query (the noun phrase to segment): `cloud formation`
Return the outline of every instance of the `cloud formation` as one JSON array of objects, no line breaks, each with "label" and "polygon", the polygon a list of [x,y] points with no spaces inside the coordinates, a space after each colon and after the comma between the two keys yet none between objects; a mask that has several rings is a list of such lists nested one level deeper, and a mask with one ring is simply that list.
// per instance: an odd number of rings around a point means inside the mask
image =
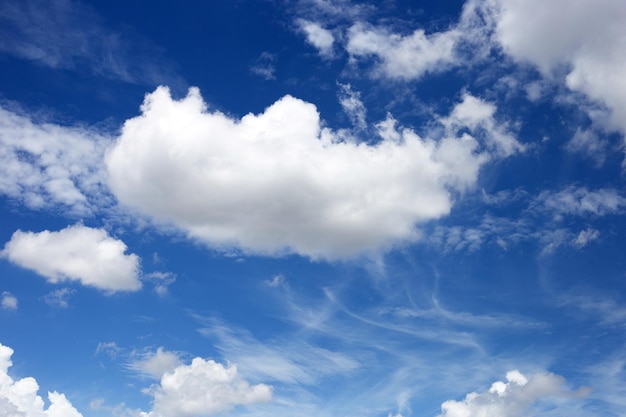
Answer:
[{"label": "cloud formation", "polygon": [[205,416],[229,410],[238,405],[267,402],[272,399],[272,388],[264,384],[251,385],[238,375],[236,366],[232,365],[225,366],[212,360],[205,360],[196,356],[189,365],[181,365],[175,368],[173,372],[164,374],[161,379],[160,384],[145,391],[154,397],[153,411],[141,413],[141,417],[192,417]]},{"label": "cloud formation", "polygon": [[138,278],[139,270],[139,257],[134,254],[125,254],[127,247],[122,241],[110,237],[105,230],[92,228],[78,224],[58,231],[26,232],[17,230],[1,252],[0,256],[21,267],[32,270],[52,283],[67,281],[79,281],[82,285],[91,286],[107,292],[126,291],[134,291],[141,288],[141,283]]},{"label": "cloud formation", "polygon": [[11,358],[14,352],[11,348],[0,343],[0,415],[10,417],[82,417],[82,414],[77,411],[63,394],[56,392],[48,392],[48,398],[50,405],[46,408],[43,400],[37,393],[39,389],[39,385],[35,379],[31,377],[26,377],[18,380],[14,380],[8,375],[8,371],[12,364]]},{"label": "cloud formation", "polygon": [[[122,204],[129,206],[162,222],[172,222],[196,238],[215,248],[237,248],[246,252],[274,255],[291,252],[315,258],[342,258],[418,239],[416,224],[446,215],[452,206],[452,192],[461,192],[475,185],[480,167],[492,158],[489,145],[484,145],[465,130],[456,129],[439,140],[421,137],[411,129],[398,129],[391,117],[378,125],[379,142],[373,145],[342,140],[333,130],[323,128],[315,106],[287,95],[258,115],[249,114],[237,120],[216,111],[208,111],[197,89],[191,89],[183,100],[173,100],[167,88],[161,87],[147,96],[141,108],[142,115],[126,121],[121,135],[106,157],[110,188]],[[486,137],[498,132],[490,114],[481,114],[486,131],[479,136]]]}]

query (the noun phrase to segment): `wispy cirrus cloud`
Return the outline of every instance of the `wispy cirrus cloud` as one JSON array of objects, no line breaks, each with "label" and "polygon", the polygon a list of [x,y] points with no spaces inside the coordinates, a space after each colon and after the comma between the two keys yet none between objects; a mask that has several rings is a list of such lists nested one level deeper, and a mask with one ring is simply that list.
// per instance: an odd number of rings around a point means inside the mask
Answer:
[{"label": "wispy cirrus cloud", "polygon": [[172,85],[184,84],[179,76],[175,73],[173,64],[163,57],[163,50],[128,27],[115,29],[107,26],[105,20],[89,5],[77,0],[27,0],[23,1],[7,0],[0,5],[0,52],[35,62],[53,69],[64,69],[80,71],[86,70],[94,75],[128,82],[155,86],[164,83]]}]

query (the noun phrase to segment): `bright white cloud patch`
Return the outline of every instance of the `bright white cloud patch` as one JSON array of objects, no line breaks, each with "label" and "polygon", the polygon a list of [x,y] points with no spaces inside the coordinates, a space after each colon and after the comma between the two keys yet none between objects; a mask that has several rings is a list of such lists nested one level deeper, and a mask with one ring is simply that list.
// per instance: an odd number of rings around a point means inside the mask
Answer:
[{"label": "bright white cloud patch", "polygon": [[616,189],[608,189],[588,190],[583,187],[570,186],[558,192],[548,191],[542,191],[531,205],[531,209],[534,209],[553,212],[555,216],[571,215],[578,216],[592,215],[599,216],[614,214],[622,210],[626,205],[626,199]]},{"label": "bright white cloud patch", "polygon": [[18,301],[16,297],[11,293],[3,290],[2,295],[0,302],[0,306],[4,309],[7,310],[17,310],[18,306]]},{"label": "bright white cloud patch", "polygon": [[264,384],[251,385],[239,376],[236,368],[233,364],[226,367],[212,360],[205,360],[201,358],[194,358],[190,365],[180,365],[171,373],[163,374],[159,386],[154,386],[146,392],[154,397],[153,411],[140,414],[145,417],[180,417],[205,416],[229,410],[235,406],[270,401],[272,397],[272,388]]},{"label": "bright white cloud patch", "polygon": [[293,252],[313,257],[340,258],[418,238],[416,223],[437,218],[449,213],[452,203],[450,190],[462,191],[474,185],[480,168],[491,157],[469,133],[456,132],[437,141],[421,137],[409,129],[397,130],[391,118],[379,125],[381,141],[375,145],[342,141],[333,131],[321,127],[319,115],[314,105],[289,96],[283,97],[259,115],[248,114],[238,121],[216,111],[208,112],[197,89],[191,89],[187,97],[179,101],[173,100],[166,88],[161,87],[147,97],[141,108],[142,115],[126,121],[121,135],[106,156],[110,187],[121,203],[132,207],[161,221],[172,222],[209,245],[218,248],[238,248],[249,252],[272,255]]},{"label": "bright white cloud patch", "polygon": [[333,45],[335,41],[332,32],[324,28],[317,23],[303,19],[299,19],[297,23],[306,36],[307,42],[316,48],[321,56],[329,58],[333,56]]},{"label": "bright white cloud patch", "polygon": [[46,410],[43,399],[37,394],[39,387],[37,382],[33,377],[28,377],[17,380],[8,375],[8,370],[12,365],[11,357],[14,354],[12,349],[0,343],[0,415],[8,417],[82,417],[82,414],[77,411],[67,399],[64,394],[53,392],[48,392],[48,399],[51,403]]},{"label": "bright white cloud patch", "polygon": [[74,213],[83,215],[92,213],[94,199],[101,199],[106,195],[105,176],[102,163],[105,147],[110,143],[110,139],[83,128],[65,127],[47,123],[37,124],[29,118],[4,109],[0,107],[0,193],[21,201],[28,207],[34,209],[41,209],[57,206]]},{"label": "bright white cloud patch", "polygon": [[404,36],[390,32],[385,28],[372,27],[359,22],[348,30],[348,40],[345,48],[352,57],[359,58],[375,57],[378,61],[377,74],[391,78],[406,79],[417,79],[429,72],[437,72],[454,64],[456,59],[454,51],[460,33],[455,30],[427,35],[423,30],[417,30],[410,35]]},{"label": "bright white cloud patch", "polygon": [[567,68],[567,86],[607,105],[612,111],[612,125],[626,132],[626,79],[623,75],[626,71],[626,24],[626,9],[623,0],[604,0],[600,1],[578,0],[556,0],[547,2],[542,0],[492,0],[486,3],[491,5],[490,12],[496,23],[496,37],[507,53],[517,59],[533,63],[544,73],[549,75],[556,69]]},{"label": "bright white cloud patch", "polygon": [[0,255],[15,264],[34,271],[53,283],[71,280],[109,292],[138,290],[141,286],[138,276],[139,270],[139,257],[134,254],[125,254],[127,247],[122,241],[110,237],[105,230],[87,227],[79,224],[56,232],[44,231],[37,233],[17,230],[4,248]]},{"label": "bright white cloud patch", "polygon": [[559,397],[570,398],[584,393],[583,392],[575,393],[566,390],[564,386],[565,382],[563,378],[557,375],[549,373],[538,373],[528,379],[518,371],[509,371],[506,376],[507,382],[498,381],[494,383],[488,391],[482,393],[470,392],[462,401],[448,400],[441,405],[442,413],[437,417],[519,417],[527,415],[529,408],[542,400]]}]

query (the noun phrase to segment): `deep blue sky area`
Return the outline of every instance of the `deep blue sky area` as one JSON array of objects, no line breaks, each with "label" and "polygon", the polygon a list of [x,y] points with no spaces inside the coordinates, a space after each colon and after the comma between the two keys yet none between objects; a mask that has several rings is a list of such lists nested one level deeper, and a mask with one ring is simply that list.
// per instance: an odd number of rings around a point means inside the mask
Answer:
[{"label": "deep blue sky area", "polygon": [[626,6],[622,0],[533,0],[399,1],[299,0],[138,2],[58,0],[4,0],[0,8],[0,417],[481,417],[623,416],[626,408],[625,178],[626,62]]}]

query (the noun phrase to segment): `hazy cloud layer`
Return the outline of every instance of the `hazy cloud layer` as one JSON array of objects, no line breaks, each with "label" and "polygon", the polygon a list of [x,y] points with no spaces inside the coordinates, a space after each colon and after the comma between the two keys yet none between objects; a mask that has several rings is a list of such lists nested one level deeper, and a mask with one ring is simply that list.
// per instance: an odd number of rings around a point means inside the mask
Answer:
[{"label": "hazy cloud layer", "polygon": [[[110,187],[121,203],[164,222],[172,222],[214,248],[238,248],[248,252],[273,255],[292,252],[312,257],[341,258],[418,239],[417,223],[438,218],[448,213],[452,205],[451,191],[463,191],[475,185],[480,167],[495,155],[512,153],[520,147],[492,118],[492,107],[468,95],[449,118],[440,120],[448,126],[445,137],[438,140],[423,138],[410,129],[398,129],[391,117],[378,125],[379,142],[374,145],[341,140],[335,132],[322,126],[315,106],[287,95],[258,115],[249,114],[237,120],[216,111],[208,111],[197,89],[191,89],[187,97],[179,101],[173,100],[166,88],[160,88],[147,96],[141,108],[142,115],[126,121],[120,136],[106,157]],[[456,114],[471,114],[468,122]],[[481,142],[468,133],[476,130]]]},{"label": "hazy cloud layer", "polygon": [[105,230],[91,228],[79,224],[58,231],[26,232],[19,230],[15,232],[0,254],[14,264],[33,271],[42,276],[52,283],[67,281],[77,281],[86,286],[91,286],[107,292],[124,291],[133,291],[141,288],[141,283],[138,278],[139,270],[139,257],[134,254],[125,254],[127,247],[122,241],[110,237]]}]

